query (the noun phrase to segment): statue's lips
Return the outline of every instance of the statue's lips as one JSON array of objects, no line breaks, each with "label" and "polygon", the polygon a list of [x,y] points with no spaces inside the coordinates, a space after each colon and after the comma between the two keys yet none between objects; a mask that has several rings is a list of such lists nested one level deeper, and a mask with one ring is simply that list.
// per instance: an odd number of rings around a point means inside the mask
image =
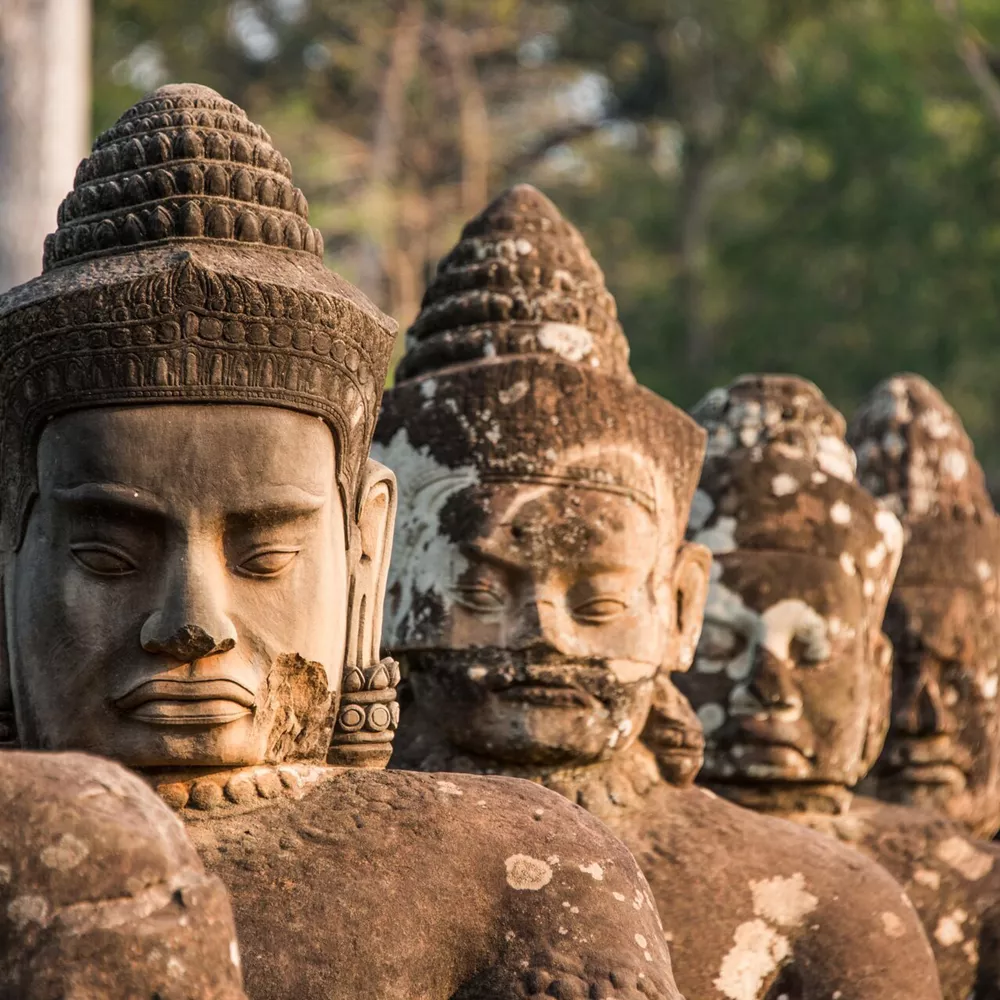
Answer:
[{"label": "statue's lips", "polygon": [[932,737],[928,739],[895,739],[880,767],[883,779],[893,783],[924,785],[965,785],[972,762],[964,751],[946,739]]},{"label": "statue's lips", "polygon": [[812,741],[797,723],[771,719],[743,718],[737,720],[729,739],[729,755],[740,762],[771,764],[797,767],[810,761],[814,755]]},{"label": "statue's lips", "polygon": [[593,709],[598,702],[595,698],[577,686],[533,683],[515,683],[495,692],[500,699],[546,707],[560,707]]},{"label": "statue's lips", "polygon": [[255,703],[255,695],[240,683],[225,679],[201,680],[181,680],[172,678],[151,680],[140,684],[115,702],[117,709],[138,720],[170,725],[217,724],[233,721],[249,714]]}]

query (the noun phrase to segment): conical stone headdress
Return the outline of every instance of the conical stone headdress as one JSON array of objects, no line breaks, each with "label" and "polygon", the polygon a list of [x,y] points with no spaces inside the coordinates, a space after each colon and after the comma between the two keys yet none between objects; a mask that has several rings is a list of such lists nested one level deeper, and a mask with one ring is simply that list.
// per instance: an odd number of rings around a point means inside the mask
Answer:
[{"label": "conical stone headdress", "polygon": [[955,411],[929,382],[916,374],[898,374],[880,382],[859,407],[852,420],[848,436],[857,453],[859,481],[901,518],[908,537],[898,579],[898,583],[940,585],[950,583],[997,589],[1000,566],[1000,523],[986,486],[984,472],[975,457],[973,445]]},{"label": "conical stone headdress", "polygon": [[448,500],[458,489],[480,483],[501,482],[568,484],[619,493],[637,501],[680,536],[703,453],[704,434],[684,412],[637,384],[628,367],[628,346],[601,273],[580,236],[545,196],[528,185],[518,185],[501,195],[465,228],[458,246],[443,260],[408,336],[409,351],[397,370],[402,379],[384,398],[373,454],[397,473],[400,497],[385,622],[387,646],[395,650],[434,646],[448,597],[440,591],[446,568],[436,565],[437,538],[447,535]]},{"label": "conical stone headdress", "polygon": [[633,381],[628,365],[628,345],[617,318],[617,305],[605,285],[604,276],[577,229],[564,218],[551,200],[529,184],[519,184],[500,195],[464,227],[459,242],[442,261],[424,296],[420,313],[407,333],[407,352],[396,370],[399,381],[464,362],[504,355],[552,354],[612,376]]},{"label": "conical stone headdress", "polygon": [[709,547],[716,556],[741,549],[798,552],[837,561],[848,576],[859,578],[872,621],[881,621],[901,554],[902,533],[898,520],[855,481],[855,457],[845,439],[846,421],[812,382],[790,375],[758,374],[741,376],[726,387],[712,390],[691,412],[708,433],[708,449],[688,527],[688,537]]},{"label": "conical stone headdress", "polygon": [[251,403],[280,406],[318,415],[330,423],[338,438],[338,476],[346,506],[352,499],[371,439],[396,327],[356,289],[323,266],[321,235],[309,225],[306,199],[292,183],[290,164],[242,110],[205,86],[164,86],[130,109],[94,143],[93,152],[78,167],[74,189],[59,208],[57,231],[46,239],[43,274],[0,297],[0,456],[3,491],[0,506],[8,546],[17,542],[23,512],[34,490],[34,450],[43,422],[61,412],[91,406],[180,401]]}]

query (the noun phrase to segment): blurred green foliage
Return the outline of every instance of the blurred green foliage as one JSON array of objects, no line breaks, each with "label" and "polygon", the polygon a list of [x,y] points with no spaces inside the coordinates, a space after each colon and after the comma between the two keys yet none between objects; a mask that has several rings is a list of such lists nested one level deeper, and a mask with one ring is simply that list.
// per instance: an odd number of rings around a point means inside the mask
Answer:
[{"label": "blurred green foliage", "polygon": [[711,387],[747,370],[785,370],[811,377],[847,414],[877,380],[897,370],[917,370],[939,386],[965,419],[992,481],[1000,482],[1000,396],[991,385],[1000,369],[1000,108],[991,39],[1000,47],[1000,5],[993,0],[916,0],[742,0],[362,0],[170,0],[95,0],[95,130],[106,127],[126,105],[160,82],[187,78],[214,86],[262,121],[294,164],[333,263],[407,324],[432,266],[457,235],[461,222],[505,184],[525,178],[541,185],[583,230],[616,295],[639,379],[685,407]]}]

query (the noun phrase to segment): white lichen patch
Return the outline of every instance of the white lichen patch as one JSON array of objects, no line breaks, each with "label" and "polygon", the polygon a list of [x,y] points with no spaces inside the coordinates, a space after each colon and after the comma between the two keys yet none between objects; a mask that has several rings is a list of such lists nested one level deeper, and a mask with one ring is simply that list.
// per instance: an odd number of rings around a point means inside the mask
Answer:
[{"label": "white lichen patch", "polygon": [[40,853],[40,860],[46,867],[61,871],[67,871],[79,865],[88,855],[90,851],[88,845],[72,834],[67,833],[62,835],[56,843],[45,848]]},{"label": "white lichen patch", "polygon": [[880,915],[882,926],[885,933],[891,938],[899,938],[905,934],[905,925],[902,919],[896,914],[889,911],[883,911]]},{"label": "white lichen patch", "polygon": [[452,796],[463,796],[464,792],[454,782],[447,780],[437,780],[436,786],[439,793]]},{"label": "white lichen patch", "polygon": [[944,477],[957,481],[964,479],[968,471],[968,461],[965,455],[959,449],[950,449],[941,456],[940,463],[941,472]]},{"label": "white lichen patch", "polygon": [[517,402],[525,397],[530,390],[530,383],[526,380],[518,380],[506,389],[500,389],[496,395],[501,405],[510,405]]},{"label": "white lichen patch", "polygon": [[591,876],[595,881],[602,881],[604,877],[604,871],[600,864],[596,862],[592,862],[591,864],[578,866],[580,871]]},{"label": "white lichen patch", "polygon": [[947,839],[939,844],[935,852],[936,857],[970,881],[978,881],[987,875],[993,868],[994,858],[989,854],[976,848],[972,843],[963,837],[957,835]]},{"label": "white lichen patch", "polygon": [[555,322],[545,322],[538,330],[536,335],[539,346],[544,350],[557,355],[570,362],[578,363],[584,360],[593,350],[593,335],[587,329],[575,325]]},{"label": "white lichen patch", "polygon": [[793,494],[799,489],[799,483],[794,477],[787,473],[781,473],[773,477],[771,484],[772,493],[777,497],[780,497]]},{"label": "white lichen patch", "polygon": [[950,947],[965,941],[965,935],[963,925],[968,918],[968,914],[964,910],[957,908],[950,913],[940,918],[934,932],[935,939],[944,947]]},{"label": "white lichen patch", "polygon": [[440,532],[440,516],[449,499],[456,493],[477,483],[480,477],[474,466],[449,467],[437,461],[428,447],[414,448],[406,431],[403,427],[386,446],[372,445],[372,457],[396,472],[399,500],[388,580],[389,593],[398,593],[398,600],[388,599],[385,604],[382,641],[389,647],[420,635],[423,630],[436,623],[422,622],[420,610],[427,606],[426,598],[432,595],[438,605],[447,610],[451,603],[451,584],[467,566],[467,561],[455,545]]},{"label": "white lichen patch", "polygon": [[647,939],[641,934],[636,933],[634,937],[636,944],[642,949],[646,949],[648,945]]},{"label": "white lichen patch", "polygon": [[941,878],[939,873],[930,869],[925,869],[919,868],[915,870],[913,877],[917,884],[929,889],[935,891],[940,890]]},{"label": "white lichen patch", "polygon": [[553,874],[551,866],[545,861],[522,854],[515,854],[506,859],[505,864],[507,884],[513,889],[521,891],[536,891],[542,889],[551,881]]},{"label": "white lichen patch", "polygon": [[771,928],[764,920],[756,919],[739,925],[734,934],[734,944],[724,958],[714,985],[728,1000],[758,1000],[758,995],[766,980],[791,953],[788,939]]},{"label": "white lichen patch", "polygon": [[841,525],[846,525],[850,523],[852,515],[850,506],[844,500],[837,500],[830,506],[830,518],[833,523]]},{"label": "white lichen patch", "polygon": [[830,656],[827,620],[801,599],[793,598],[780,601],[768,608],[760,618],[760,644],[779,659],[789,659],[791,642],[798,641],[804,648],[804,654],[812,662],[821,662]]},{"label": "white lichen patch", "polygon": [[838,558],[839,565],[844,573],[849,576],[855,576],[857,571],[856,563],[852,555],[846,551],[841,553]]},{"label": "white lichen patch", "polygon": [[988,561],[984,559],[980,559],[975,562],[975,571],[978,577],[981,581],[986,582],[992,577],[993,573],[992,567]]},{"label": "white lichen patch", "polygon": [[751,880],[750,885],[753,901],[753,910],[755,915],[784,927],[792,927],[799,926],[807,915],[817,908],[819,902],[818,898],[807,890],[804,874],[796,873],[789,877],[778,876],[758,881]]},{"label": "white lichen patch", "polygon": [[7,907],[7,916],[18,931],[23,930],[30,922],[45,926],[49,913],[49,905],[43,897],[29,894],[17,897],[10,902]]}]

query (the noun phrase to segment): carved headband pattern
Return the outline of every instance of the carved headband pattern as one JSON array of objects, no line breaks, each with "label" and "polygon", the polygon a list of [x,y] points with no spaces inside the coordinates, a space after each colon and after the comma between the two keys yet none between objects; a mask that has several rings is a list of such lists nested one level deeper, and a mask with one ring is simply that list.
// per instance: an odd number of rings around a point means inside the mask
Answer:
[{"label": "carved headband pattern", "polygon": [[289,163],[240,109],[204,86],[181,85],[162,88],[130,110],[95,143],[94,152],[78,167],[76,187],[59,210],[59,228],[46,242],[44,274],[0,297],[0,452],[3,491],[0,508],[8,547],[18,543],[23,515],[35,487],[33,453],[43,423],[56,414],[81,407],[176,401],[253,403],[282,406],[324,417],[338,436],[338,476],[346,503],[353,499],[370,444],[397,326],[358,291],[322,265],[322,238],[308,226],[306,200],[291,184]]}]

